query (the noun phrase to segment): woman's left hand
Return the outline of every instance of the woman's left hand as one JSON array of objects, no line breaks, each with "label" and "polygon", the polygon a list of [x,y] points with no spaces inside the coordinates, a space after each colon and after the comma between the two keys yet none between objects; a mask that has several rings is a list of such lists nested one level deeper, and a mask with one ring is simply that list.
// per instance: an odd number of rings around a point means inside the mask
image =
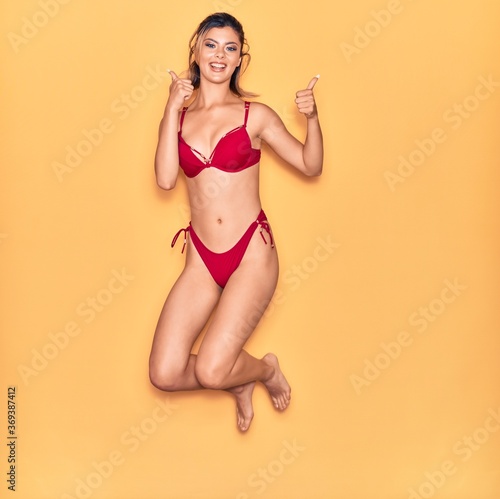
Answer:
[{"label": "woman's left hand", "polygon": [[295,101],[297,105],[299,112],[305,115],[309,119],[317,116],[317,110],[315,102],[313,93],[313,89],[319,78],[319,74],[311,79],[306,89],[297,92]]}]

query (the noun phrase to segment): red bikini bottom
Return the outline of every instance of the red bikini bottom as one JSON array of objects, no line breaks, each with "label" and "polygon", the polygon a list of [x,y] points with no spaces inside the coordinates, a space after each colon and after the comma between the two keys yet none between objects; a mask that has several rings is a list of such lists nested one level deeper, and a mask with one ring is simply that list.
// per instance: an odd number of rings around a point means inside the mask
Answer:
[{"label": "red bikini bottom", "polygon": [[230,277],[239,266],[251,239],[257,227],[260,227],[260,234],[265,244],[267,244],[263,231],[267,232],[270,238],[271,248],[274,248],[274,243],[270,227],[265,214],[262,209],[256,220],[252,222],[246,231],[237,243],[232,248],[225,252],[221,253],[216,253],[207,248],[200,239],[192,227],[191,223],[185,228],[180,229],[176,234],[172,240],[171,247],[174,247],[181,232],[184,232],[184,242],[182,252],[183,254],[187,241],[187,233],[189,232],[192,241],[194,245],[216,283],[224,289]]}]

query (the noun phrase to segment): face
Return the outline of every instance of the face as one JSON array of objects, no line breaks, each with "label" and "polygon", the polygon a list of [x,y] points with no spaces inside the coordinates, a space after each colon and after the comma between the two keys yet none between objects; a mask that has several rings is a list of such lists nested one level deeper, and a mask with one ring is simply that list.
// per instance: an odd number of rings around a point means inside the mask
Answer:
[{"label": "face", "polygon": [[210,81],[225,81],[230,79],[234,71],[241,64],[241,46],[237,33],[230,27],[212,28],[203,36],[199,43],[198,52],[196,60],[200,68],[200,75],[206,78]]}]

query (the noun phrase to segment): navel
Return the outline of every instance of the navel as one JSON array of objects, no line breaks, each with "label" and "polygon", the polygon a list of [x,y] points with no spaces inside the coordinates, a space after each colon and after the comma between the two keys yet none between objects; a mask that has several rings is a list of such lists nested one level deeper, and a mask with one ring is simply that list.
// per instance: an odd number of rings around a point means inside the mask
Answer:
[{"label": "navel", "polygon": [[220,218],[218,218],[217,221],[218,224],[221,224],[222,223],[222,219]]}]

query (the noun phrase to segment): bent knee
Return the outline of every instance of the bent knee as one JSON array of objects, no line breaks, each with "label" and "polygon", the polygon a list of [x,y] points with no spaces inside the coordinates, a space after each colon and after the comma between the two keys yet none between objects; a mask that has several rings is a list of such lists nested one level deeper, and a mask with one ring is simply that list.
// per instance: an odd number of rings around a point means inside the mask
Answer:
[{"label": "bent knee", "polygon": [[180,385],[180,381],[182,377],[182,372],[178,369],[161,366],[150,365],[149,371],[149,375],[150,381],[155,387],[163,391],[177,391]]},{"label": "bent knee", "polygon": [[214,389],[214,390],[226,388],[225,383],[227,376],[227,372],[217,366],[204,364],[203,362],[197,362],[195,369],[195,374],[198,381],[202,386],[208,389]]}]

